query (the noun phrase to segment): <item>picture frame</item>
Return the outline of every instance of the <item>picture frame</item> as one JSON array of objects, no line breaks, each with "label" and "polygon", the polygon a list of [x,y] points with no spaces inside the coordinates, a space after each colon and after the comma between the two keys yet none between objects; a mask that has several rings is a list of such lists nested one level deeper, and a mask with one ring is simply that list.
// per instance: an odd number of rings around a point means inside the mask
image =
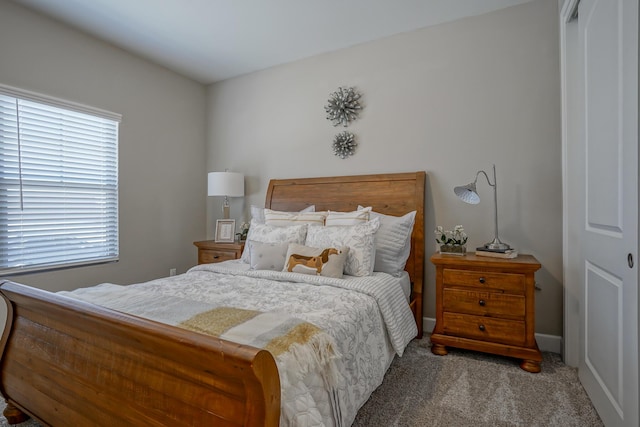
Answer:
[{"label": "picture frame", "polygon": [[216,220],[215,239],[214,237],[215,242],[220,243],[233,243],[235,240],[235,219],[223,219],[221,220]]}]

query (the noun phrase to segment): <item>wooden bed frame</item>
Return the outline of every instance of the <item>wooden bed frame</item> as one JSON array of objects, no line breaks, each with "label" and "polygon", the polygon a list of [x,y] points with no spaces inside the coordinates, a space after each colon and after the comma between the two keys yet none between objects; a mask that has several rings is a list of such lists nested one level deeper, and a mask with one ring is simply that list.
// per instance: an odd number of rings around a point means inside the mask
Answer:
[{"label": "wooden bed frame", "polygon": [[[30,416],[47,425],[205,426],[278,426],[280,416],[280,385],[277,368],[271,354],[265,351],[129,315],[5,280],[0,287],[0,291],[8,306],[7,324],[0,342],[0,390],[7,403],[4,414],[11,425],[22,422]],[[265,206],[277,210],[299,210],[314,203],[318,210],[355,210],[358,204],[372,206],[375,211],[392,215],[401,215],[413,210],[418,211],[412,238],[412,250],[407,266],[412,282],[411,306],[422,336],[422,298],[424,259],[424,172],[278,180],[270,180]]]}]

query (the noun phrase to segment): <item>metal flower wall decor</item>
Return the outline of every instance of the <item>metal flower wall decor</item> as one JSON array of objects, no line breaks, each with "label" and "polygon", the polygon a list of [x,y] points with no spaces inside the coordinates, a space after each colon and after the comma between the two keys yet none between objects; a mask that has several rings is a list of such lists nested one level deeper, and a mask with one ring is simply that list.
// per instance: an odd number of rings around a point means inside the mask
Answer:
[{"label": "metal flower wall decor", "polygon": [[330,96],[328,103],[325,107],[325,111],[327,112],[327,119],[333,122],[333,126],[337,126],[341,124],[346,127],[353,121],[357,119],[359,112],[362,108],[359,102],[361,95],[352,87],[346,88],[340,87],[337,91],[333,92]]},{"label": "metal flower wall decor", "polygon": [[343,131],[334,137],[333,148],[334,154],[339,157],[343,159],[354,154],[357,143],[355,142],[354,135],[347,131]]}]

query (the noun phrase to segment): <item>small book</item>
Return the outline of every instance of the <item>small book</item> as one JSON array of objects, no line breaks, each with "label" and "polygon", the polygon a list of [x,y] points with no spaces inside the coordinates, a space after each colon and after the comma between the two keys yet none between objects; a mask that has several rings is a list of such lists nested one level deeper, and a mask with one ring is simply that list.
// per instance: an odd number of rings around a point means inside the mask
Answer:
[{"label": "small book", "polygon": [[479,249],[477,249],[475,253],[478,256],[482,256],[508,259],[515,258],[518,256],[518,251],[513,249],[507,250],[503,252],[488,251]]},{"label": "small book", "polygon": [[477,251],[489,252],[504,253],[511,251],[515,249],[508,248],[510,249],[495,249],[489,248],[485,246],[481,246],[476,248]]}]

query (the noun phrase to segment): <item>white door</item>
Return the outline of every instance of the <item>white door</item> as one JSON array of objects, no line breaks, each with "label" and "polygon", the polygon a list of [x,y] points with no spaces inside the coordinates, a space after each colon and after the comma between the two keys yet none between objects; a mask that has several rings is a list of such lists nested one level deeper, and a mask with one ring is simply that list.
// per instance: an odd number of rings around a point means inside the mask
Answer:
[{"label": "white door", "polygon": [[579,237],[579,249],[580,311],[580,354],[579,377],[606,426],[622,426],[637,427],[639,422],[638,363],[638,169],[638,0],[580,0],[578,8],[579,54],[581,93],[578,135],[582,153],[578,170],[582,175],[584,185],[579,200],[583,207]]}]

